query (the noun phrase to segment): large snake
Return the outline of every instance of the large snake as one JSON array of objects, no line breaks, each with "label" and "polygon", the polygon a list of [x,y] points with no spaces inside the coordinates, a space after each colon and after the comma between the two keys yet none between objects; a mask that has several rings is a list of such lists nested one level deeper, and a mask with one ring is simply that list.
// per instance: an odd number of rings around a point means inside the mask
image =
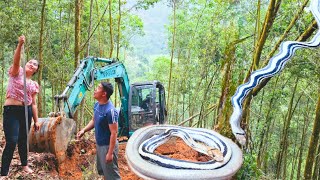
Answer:
[{"label": "large snake", "polygon": [[[221,135],[215,132],[204,129],[196,128],[191,128],[172,126],[163,133],[156,135],[145,141],[140,145],[139,150],[140,155],[144,158],[152,161],[160,166],[173,168],[176,169],[215,169],[220,167],[227,163],[230,160],[232,153],[230,150],[230,146],[221,139]],[[209,161],[205,162],[195,162],[180,160],[173,159],[154,153],[155,149],[169,140],[173,136],[177,136],[184,140],[184,142],[192,148],[197,151],[212,157],[213,159]],[[210,154],[211,150],[216,150],[216,152],[221,152],[221,158],[219,154]]]},{"label": "large snake", "polygon": [[[191,128],[169,125],[155,125],[153,126],[149,126],[139,129],[133,133],[128,142],[126,148],[126,156],[128,164],[133,172],[144,179],[171,180],[175,179],[188,180],[201,179],[205,180],[222,179],[230,179],[242,165],[242,153],[239,147],[229,139],[212,130],[200,128]],[[172,137],[173,136],[177,136],[184,140],[186,143],[197,151],[211,156],[209,152],[213,149],[221,152],[222,159],[213,157],[213,159],[206,162],[196,162],[174,159],[166,157],[166,156],[154,153],[155,149]]]},{"label": "large snake", "polygon": [[[300,48],[314,48],[320,46],[320,32],[319,30],[310,42],[287,41],[281,44],[279,53],[270,59],[268,65],[261,69],[254,71],[249,78],[249,81],[241,85],[237,88],[236,92],[232,98],[233,112],[230,118],[230,122],[233,133],[240,144],[244,145],[246,141],[245,132],[240,126],[240,123],[242,115],[242,104],[244,100],[250,91],[258,85],[263,80],[267,78],[275,76],[278,73],[283,69],[285,65],[288,61],[293,56],[295,51]],[[312,0],[310,4],[310,8],[316,20],[319,28],[320,26],[319,0]]]},{"label": "large snake", "polygon": [[[242,161],[242,153],[238,146],[230,140],[213,131],[207,129],[179,127],[179,126],[160,125],[156,126],[150,126],[142,128],[136,131],[128,141],[126,149],[126,156],[128,164],[135,173],[144,179],[182,179],[186,180],[203,179],[230,179],[237,171],[241,167]],[[230,118],[230,122],[232,130],[237,139],[241,144],[245,144],[245,132],[240,126],[240,122],[242,115],[242,104],[248,93],[264,79],[272,77],[283,69],[288,60],[292,57],[295,51],[300,48],[314,47],[318,47],[320,43],[320,32],[319,30],[312,40],[308,42],[287,41],[281,44],[279,53],[270,60],[267,66],[252,73],[248,82],[238,87],[234,96],[232,97],[233,113]],[[199,152],[210,155],[208,149],[216,149],[221,152],[223,159],[215,159],[205,162],[193,162],[173,159],[154,153],[155,149],[167,141],[171,136],[177,136],[181,138],[192,148]],[[311,0],[310,8],[319,26],[320,26],[319,0]]]}]

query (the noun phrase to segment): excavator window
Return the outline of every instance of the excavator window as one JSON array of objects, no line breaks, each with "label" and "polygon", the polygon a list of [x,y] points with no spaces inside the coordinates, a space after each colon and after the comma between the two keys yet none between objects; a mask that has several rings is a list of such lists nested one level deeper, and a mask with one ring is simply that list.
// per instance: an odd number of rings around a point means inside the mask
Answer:
[{"label": "excavator window", "polygon": [[154,124],[155,118],[154,120],[155,112],[155,105],[154,107],[155,102],[155,98],[153,97],[154,89],[153,85],[143,85],[141,86],[135,86],[132,90],[132,94],[131,99],[132,97],[131,104],[131,115],[130,119],[131,129],[137,129],[142,127],[146,125],[147,124]]},{"label": "excavator window", "polygon": [[143,111],[147,112],[152,111],[152,88],[135,88],[132,93],[131,111],[132,113],[137,112]]},{"label": "excavator window", "polygon": [[148,93],[142,101],[141,108],[145,109],[143,110],[148,112],[151,111],[152,111],[152,98],[151,91],[149,95]]},{"label": "excavator window", "polygon": [[141,102],[142,102],[141,91],[138,89],[134,88],[132,92],[131,110],[131,112],[136,113],[134,112],[138,112],[142,110],[140,106]]}]

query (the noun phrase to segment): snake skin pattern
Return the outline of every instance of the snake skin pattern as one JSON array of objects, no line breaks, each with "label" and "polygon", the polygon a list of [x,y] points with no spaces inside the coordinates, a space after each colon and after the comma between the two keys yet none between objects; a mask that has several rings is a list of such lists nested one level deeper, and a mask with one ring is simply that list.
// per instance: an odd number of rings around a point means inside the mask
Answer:
[{"label": "snake skin pattern", "polygon": [[[245,131],[240,127],[240,123],[242,115],[242,104],[244,100],[250,91],[258,85],[263,80],[267,78],[272,77],[281,71],[285,66],[288,61],[293,56],[295,51],[300,48],[314,48],[320,46],[320,32],[319,30],[310,42],[287,41],[281,44],[279,53],[270,59],[268,65],[261,69],[254,71],[251,75],[249,79],[246,83],[239,86],[231,100],[233,107],[233,113],[230,118],[230,122],[233,133],[240,144],[244,145],[246,142]],[[310,4],[310,9],[316,20],[319,28],[320,24],[319,4],[318,0],[312,0]]]},{"label": "snake skin pattern", "polygon": [[[139,129],[134,132],[127,143],[126,150],[126,159],[131,171],[143,179],[150,180],[193,180],[197,179],[206,180],[230,180],[240,168],[243,162],[242,151],[231,139],[227,138],[212,130],[201,128],[193,128],[170,125],[151,125]],[[153,152],[156,151],[154,150],[173,136],[177,136],[181,138],[190,146],[197,151],[205,154],[208,153],[213,159],[206,162],[194,162],[186,160],[181,160],[169,158]]]},{"label": "snake skin pattern", "polygon": [[[181,127],[176,126],[168,128],[164,133],[154,136],[146,140],[140,145],[139,150],[140,155],[145,159],[157,164],[160,166],[175,169],[215,169],[225,165],[229,161],[231,157],[232,153],[228,144],[221,140],[221,135],[215,132],[206,129]],[[167,142],[172,136],[180,137],[188,145],[195,150],[204,154],[208,155],[208,150],[216,149],[220,151],[223,155],[223,161],[219,162],[214,160],[210,160],[206,162],[195,162],[173,159],[169,158],[165,156],[154,153],[154,150],[161,145]]]}]

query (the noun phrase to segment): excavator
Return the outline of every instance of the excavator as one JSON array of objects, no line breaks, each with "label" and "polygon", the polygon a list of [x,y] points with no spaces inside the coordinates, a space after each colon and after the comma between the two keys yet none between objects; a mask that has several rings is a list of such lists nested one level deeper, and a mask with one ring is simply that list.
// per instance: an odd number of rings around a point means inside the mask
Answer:
[{"label": "excavator", "polygon": [[119,119],[118,123],[119,127],[118,133],[119,137],[125,137],[129,138],[135,130],[148,125],[159,124],[164,124],[167,120],[165,101],[165,90],[163,85],[158,81],[143,82],[135,83],[130,85],[125,66],[120,62],[115,59],[109,59],[93,57],[88,57],[83,59],[65,88],[62,94],[54,96],[55,103],[54,112],[50,113],[48,118],[39,118],[40,127],[40,131],[35,131],[32,126],[29,135],[29,150],[35,152],[50,152],[54,154],[59,162],[63,162],[66,157],[66,152],[68,144],[75,133],[76,127],[76,123],[73,119],[76,111],[88,91],[92,90],[95,81],[100,81],[108,79],[114,79],[118,86],[121,103]]}]

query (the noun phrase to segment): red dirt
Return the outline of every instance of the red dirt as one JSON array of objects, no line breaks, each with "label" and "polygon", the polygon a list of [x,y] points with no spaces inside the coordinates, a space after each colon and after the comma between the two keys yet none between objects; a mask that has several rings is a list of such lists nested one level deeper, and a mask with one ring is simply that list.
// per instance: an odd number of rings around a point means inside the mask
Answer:
[{"label": "red dirt", "polygon": [[[8,179],[104,179],[98,175],[95,169],[95,153],[96,153],[93,133],[89,133],[86,137],[79,141],[73,140],[70,144],[67,151],[67,159],[62,164],[58,165],[57,160],[51,153],[36,153],[30,152],[28,160],[30,166],[35,172],[31,174],[26,174],[21,171],[19,156],[16,149],[11,165],[10,172]],[[179,159],[193,161],[207,161],[209,157],[200,154],[189,147],[179,138],[172,138],[167,143],[162,145],[156,149],[156,153],[162,154],[169,157]],[[143,180],[130,171],[125,158],[125,151],[126,143],[120,143],[119,148],[119,161],[120,174],[123,180]],[[0,135],[2,138],[0,145],[0,153],[1,155],[5,144],[5,142],[2,129]]]},{"label": "red dirt", "polygon": [[194,150],[189,146],[185,144],[185,142],[180,138],[178,138],[172,137],[168,142],[160,146],[156,149],[155,153],[164,155],[174,159],[178,159],[183,160],[197,162],[202,162],[207,161],[211,159],[210,157],[200,153]]}]

